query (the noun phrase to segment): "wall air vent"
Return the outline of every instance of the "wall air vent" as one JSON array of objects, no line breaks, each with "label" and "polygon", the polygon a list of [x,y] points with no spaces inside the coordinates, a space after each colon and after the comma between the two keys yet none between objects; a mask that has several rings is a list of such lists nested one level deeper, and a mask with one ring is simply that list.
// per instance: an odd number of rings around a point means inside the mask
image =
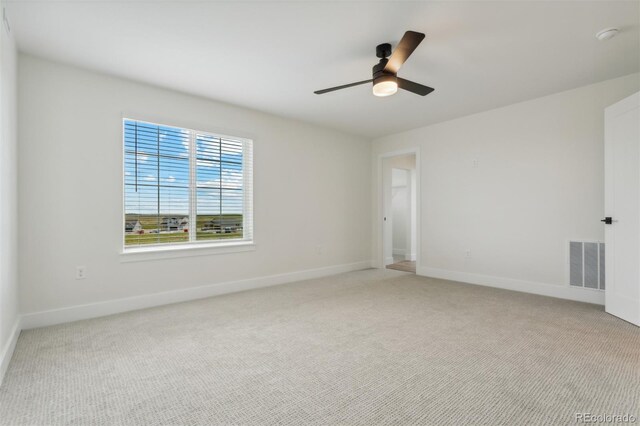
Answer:
[{"label": "wall air vent", "polygon": [[569,284],[574,287],[581,287],[599,290],[605,290],[605,246],[603,242],[583,241],[569,241]]}]

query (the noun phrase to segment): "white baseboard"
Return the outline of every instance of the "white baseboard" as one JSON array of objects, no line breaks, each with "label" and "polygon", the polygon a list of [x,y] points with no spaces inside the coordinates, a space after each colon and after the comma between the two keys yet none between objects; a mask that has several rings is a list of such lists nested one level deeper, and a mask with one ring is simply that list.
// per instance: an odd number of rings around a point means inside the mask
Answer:
[{"label": "white baseboard", "polygon": [[392,256],[390,257],[385,258],[385,266],[391,264],[393,264],[395,262],[393,257]]},{"label": "white baseboard", "polygon": [[2,352],[0,352],[0,385],[2,384],[4,377],[15,349],[16,344],[21,331],[21,319],[19,315],[15,321],[10,335],[8,340],[2,349]]},{"label": "white baseboard", "polygon": [[393,248],[392,252],[394,256],[395,255],[404,256],[406,254],[406,250],[405,249],[397,248]]},{"label": "white baseboard", "polygon": [[405,255],[405,260],[410,261],[416,261],[416,254],[414,253],[408,253],[406,254]]},{"label": "white baseboard", "polygon": [[595,304],[604,305],[605,300],[605,296],[603,291],[584,288],[571,287],[567,285],[555,285],[508,278],[491,276],[465,272],[454,271],[428,267],[420,267],[417,271],[418,275],[492,287],[546,296]]},{"label": "white baseboard", "polygon": [[63,308],[26,314],[22,315],[22,329],[27,329],[41,327],[109,315],[140,309],[198,299],[224,294],[265,287],[321,277],[370,268],[371,260],[367,260],[354,263],[339,265],[255,278],[220,283],[190,288],[137,296]]}]

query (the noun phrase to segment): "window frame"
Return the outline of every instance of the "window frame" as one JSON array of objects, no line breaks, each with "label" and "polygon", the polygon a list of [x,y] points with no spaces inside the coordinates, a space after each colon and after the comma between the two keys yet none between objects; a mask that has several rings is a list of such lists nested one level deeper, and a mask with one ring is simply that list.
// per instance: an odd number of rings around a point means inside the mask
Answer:
[{"label": "window frame", "polygon": [[[206,130],[198,130],[198,126],[193,126],[178,124],[170,120],[161,120],[141,118],[133,114],[123,114],[121,118],[121,137],[122,157],[121,161],[122,195],[122,207],[121,242],[120,255],[128,255],[121,258],[121,261],[152,260],[159,258],[185,257],[210,254],[239,252],[255,250],[253,210],[253,138],[231,135],[216,131]],[[171,127],[189,131],[189,213],[189,238],[188,242],[149,244],[133,246],[125,244],[126,208],[126,126],[125,121],[133,121],[150,125]],[[203,135],[240,142],[242,143],[243,197],[243,239],[195,240],[197,229],[191,226],[192,222],[197,225],[197,159],[196,140],[199,135]]]}]

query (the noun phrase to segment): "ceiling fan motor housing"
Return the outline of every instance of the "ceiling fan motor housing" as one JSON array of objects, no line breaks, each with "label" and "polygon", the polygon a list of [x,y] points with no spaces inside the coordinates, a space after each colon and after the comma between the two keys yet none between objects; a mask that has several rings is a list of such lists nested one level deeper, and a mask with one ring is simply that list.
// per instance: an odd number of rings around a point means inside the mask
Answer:
[{"label": "ceiling fan motor housing", "polygon": [[382,76],[383,77],[388,77],[384,79],[387,79],[390,77],[393,77],[397,76],[393,73],[389,73],[384,71],[384,69],[388,61],[388,59],[384,58],[382,58],[379,63],[375,65],[372,69],[372,77],[374,81],[373,83],[376,84],[376,80],[380,80]]},{"label": "ceiling fan motor housing", "polygon": [[375,84],[377,80],[384,76],[393,76],[393,74],[383,71],[388,62],[388,57],[392,54],[391,44],[387,43],[383,43],[376,46],[376,57],[381,58],[378,64],[374,65],[372,72],[373,83]]},{"label": "ceiling fan motor housing", "polygon": [[390,56],[392,51],[391,48],[391,44],[387,43],[379,44],[376,48],[376,56],[379,58],[386,58]]}]

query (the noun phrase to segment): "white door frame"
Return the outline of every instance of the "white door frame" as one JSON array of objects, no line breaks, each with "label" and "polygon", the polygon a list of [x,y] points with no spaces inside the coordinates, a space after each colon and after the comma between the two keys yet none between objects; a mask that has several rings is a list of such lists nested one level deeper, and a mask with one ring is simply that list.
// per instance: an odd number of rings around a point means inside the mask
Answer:
[{"label": "white door frame", "polygon": [[415,174],[416,182],[415,186],[416,196],[416,227],[415,231],[416,245],[416,274],[420,273],[421,251],[421,172],[420,149],[418,146],[410,148],[386,152],[378,155],[377,164],[377,189],[378,203],[375,228],[377,229],[377,251],[374,258],[376,268],[385,268],[385,242],[384,199],[384,183],[383,160],[399,156],[414,154],[416,162]]}]

